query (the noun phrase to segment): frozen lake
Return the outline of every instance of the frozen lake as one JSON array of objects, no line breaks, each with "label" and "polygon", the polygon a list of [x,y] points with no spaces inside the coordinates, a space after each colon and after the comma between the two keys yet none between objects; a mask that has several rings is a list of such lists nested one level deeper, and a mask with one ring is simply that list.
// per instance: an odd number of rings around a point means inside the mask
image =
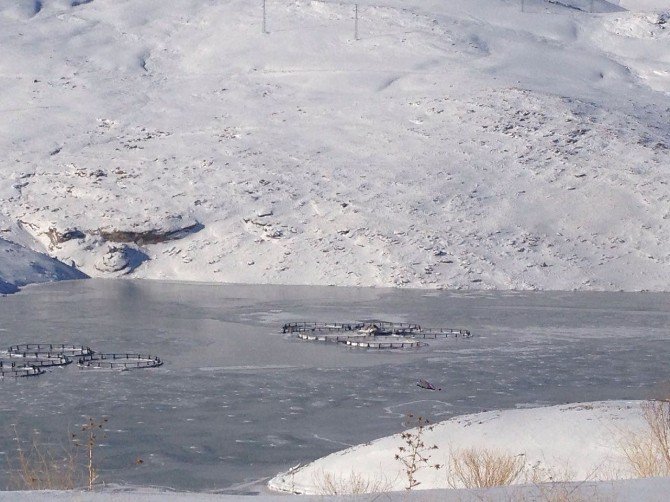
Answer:
[{"label": "frozen lake", "polygon": [[[72,365],[37,378],[0,380],[0,488],[6,484],[4,457],[13,450],[11,423],[28,435],[35,428],[46,438],[61,440],[86,417],[109,416],[109,435],[99,453],[102,480],[108,483],[155,485],[180,489],[251,493],[258,492],[258,481],[300,462],[308,461],[344,447],[401,431],[403,414],[412,411],[438,421],[454,415],[488,409],[594,400],[647,398],[669,381],[670,294],[633,293],[471,292],[304,287],[209,285],[157,282],[90,280],[31,287],[18,294],[0,298],[0,347],[29,342],[65,342],[85,344],[99,351],[158,354],[166,363],[161,369],[120,372],[81,370]],[[426,327],[466,327],[474,333],[471,340],[430,341],[428,348],[402,352],[369,351],[297,341],[279,331],[288,320],[353,321],[362,317],[417,322]],[[446,389],[441,393],[416,388],[417,378],[424,378]]]}]

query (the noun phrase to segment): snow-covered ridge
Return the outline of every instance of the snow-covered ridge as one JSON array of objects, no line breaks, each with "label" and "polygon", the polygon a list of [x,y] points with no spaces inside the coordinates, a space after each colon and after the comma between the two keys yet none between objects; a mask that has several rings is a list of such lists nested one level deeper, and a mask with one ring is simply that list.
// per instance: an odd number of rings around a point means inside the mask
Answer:
[{"label": "snow-covered ridge", "polygon": [[261,7],[252,1],[25,0],[0,3],[0,151],[0,227],[6,240],[24,242],[91,275],[234,282],[466,288],[667,290],[670,277],[670,237],[667,172],[670,161],[670,30],[665,2],[629,0],[595,3],[594,14],[556,3],[528,0],[522,13],[519,0],[437,1],[359,0],[359,39],[354,41],[353,5],[302,0],[268,0],[268,34],[261,34]]}]

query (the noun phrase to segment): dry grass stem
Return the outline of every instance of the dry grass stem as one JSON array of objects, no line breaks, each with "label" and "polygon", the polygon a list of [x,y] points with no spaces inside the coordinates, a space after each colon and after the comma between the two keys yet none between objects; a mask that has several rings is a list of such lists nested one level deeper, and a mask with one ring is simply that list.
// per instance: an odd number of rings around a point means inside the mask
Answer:
[{"label": "dry grass stem", "polygon": [[98,472],[95,466],[94,457],[94,452],[100,438],[106,438],[103,429],[104,424],[109,420],[106,417],[99,421],[89,417],[88,421],[83,425],[81,430],[85,435],[85,440],[84,445],[86,449],[86,464],[88,487],[89,491],[92,490],[94,485],[98,479]]}]

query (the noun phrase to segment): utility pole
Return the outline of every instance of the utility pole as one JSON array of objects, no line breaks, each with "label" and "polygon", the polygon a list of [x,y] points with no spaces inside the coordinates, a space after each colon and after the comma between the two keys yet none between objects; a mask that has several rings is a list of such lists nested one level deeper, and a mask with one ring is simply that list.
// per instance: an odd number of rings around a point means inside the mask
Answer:
[{"label": "utility pole", "polygon": [[355,34],[355,40],[359,40],[359,32],[358,13],[358,4],[355,4]]},{"label": "utility pole", "polygon": [[525,10],[525,2],[524,0],[520,0],[521,4],[521,12],[523,13]]},{"label": "utility pole", "polygon": [[266,12],[266,0],[262,0],[262,32],[263,34],[267,34]]}]

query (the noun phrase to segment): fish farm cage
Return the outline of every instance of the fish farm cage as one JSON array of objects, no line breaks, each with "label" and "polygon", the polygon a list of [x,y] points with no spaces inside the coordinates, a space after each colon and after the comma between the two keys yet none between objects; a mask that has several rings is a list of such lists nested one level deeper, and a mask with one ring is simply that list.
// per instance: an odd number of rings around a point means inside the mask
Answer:
[{"label": "fish farm cage", "polygon": [[401,323],[374,319],[370,320],[363,320],[350,323],[330,322],[308,322],[304,321],[287,323],[282,326],[282,333],[295,335],[299,339],[307,341],[327,342],[345,345],[351,347],[371,349],[408,349],[417,348],[427,345],[426,339],[471,338],[472,334],[468,329],[440,328],[422,328],[419,324],[411,323]]},{"label": "fish farm cage", "polygon": [[76,359],[78,368],[99,368],[124,370],[150,368],[156,368],[163,365],[163,361],[156,356],[126,353],[98,353],[87,346],[67,344],[41,343],[15,344],[4,350],[0,350],[0,378],[14,378],[43,375],[48,368],[69,366]]}]

